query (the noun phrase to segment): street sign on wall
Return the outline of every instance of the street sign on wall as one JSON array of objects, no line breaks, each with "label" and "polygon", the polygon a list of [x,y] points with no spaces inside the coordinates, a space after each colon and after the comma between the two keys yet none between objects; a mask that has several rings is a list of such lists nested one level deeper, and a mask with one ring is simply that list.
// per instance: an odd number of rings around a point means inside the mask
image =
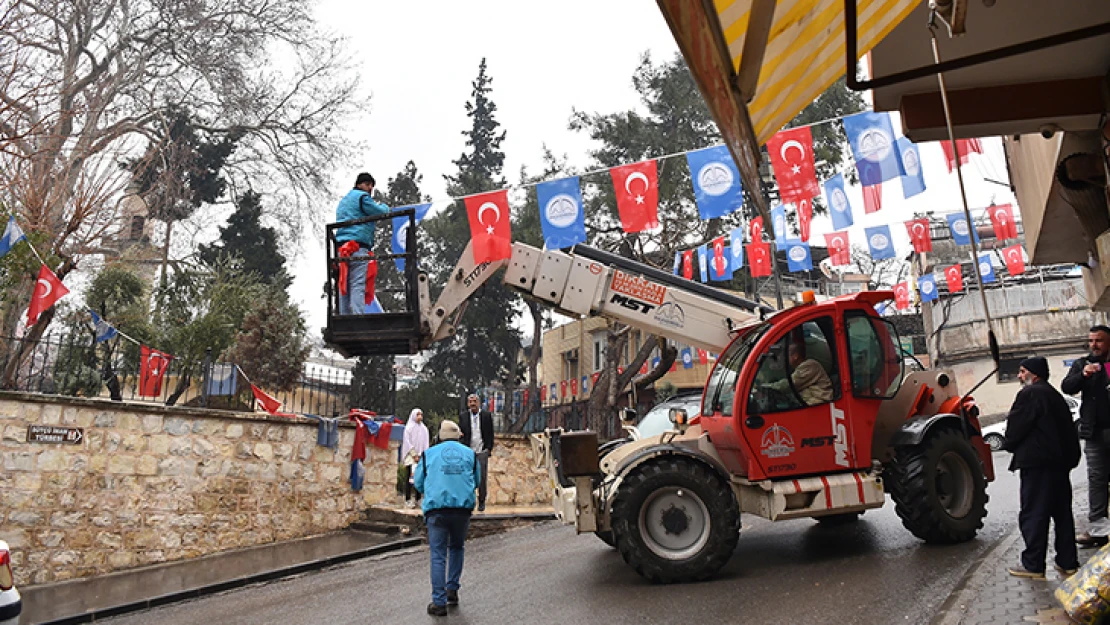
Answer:
[{"label": "street sign on wall", "polygon": [[83,429],[75,427],[68,427],[37,425],[28,425],[27,442],[43,443],[66,444],[79,444],[83,439]]}]

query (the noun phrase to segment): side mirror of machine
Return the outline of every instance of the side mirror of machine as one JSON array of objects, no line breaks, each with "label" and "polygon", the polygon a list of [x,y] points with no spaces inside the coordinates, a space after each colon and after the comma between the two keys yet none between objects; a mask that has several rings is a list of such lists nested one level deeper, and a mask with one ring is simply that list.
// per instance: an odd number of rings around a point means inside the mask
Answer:
[{"label": "side mirror of machine", "polygon": [[669,418],[671,422],[677,425],[682,426],[688,424],[688,416],[686,410],[681,408],[671,408],[669,411]]},{"label": "side mirror of machine", "polygon": [[634,424],[637,419],[637,413],[635,409],[626,407],[621,409],[620,414],[620,419],[622,423],[627,424]]}]

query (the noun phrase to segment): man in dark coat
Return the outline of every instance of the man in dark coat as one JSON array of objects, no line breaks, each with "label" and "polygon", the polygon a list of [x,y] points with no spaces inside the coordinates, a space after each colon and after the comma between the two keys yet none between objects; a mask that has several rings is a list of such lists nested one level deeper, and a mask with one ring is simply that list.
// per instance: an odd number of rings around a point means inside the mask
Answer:
[{"label": "man in dark coat", "polygon": [[489,457],[494,445],[494,427],[492,417],[488,411],[480,409],[480,403],[477,395],[472,394],[467,397],[468,410],[460,415],[459,424],[462,434],[461,442],[471,448],[477,456],[481,474],[481,478],[478,488],[478,511],[484,511],[487,496],[488,466]]},{"label": "man in dark coat", "polygon": [[1085,547],[1100,546],[1107,543],[1110,532],[1110,520],[1108,516],[1108,503],[1110,499],[1110,392],[1108,388],[1110,381],[1106,368],[1107,357],[1110,352],[1110,327],[1097,325],[1090,328],[1088,338],[1089,355],[1076,360],[1060,385],[1063,392],[1070,395],[1081,393],[1081,401],[1079,424],[1079,437],[1084,440],[1084,452],[1087,462],[1089,511],[1088,516],[1088,530],[1076,537],[1076,542]]},{"label": "man in dark coat", "polygon": [[1020,577],[1043,578],[1045,572],[1049,525],[1050,519],[1055,525],[1056,570],[1065,577],[1074,573],[1079,564],[1076,544],[1073,539],[1075,528],[1072,513],[1072,490],[1069,477],[1070,470],[1078,465],[1081,453],[1079,439],[1072,421],[1069,407],[1061,394],[1048,383],[1049,373],[1048,363],[1044,357],[1033,357],[1022,360],[1018,376],[1023,387],[1018,393],[1007,417],[1005,449],[1013,453],[1009,470],[1020,470],[1020,502],[1019,525],[1025,544],[1020,566],[1009,569],[1009,574]]}]

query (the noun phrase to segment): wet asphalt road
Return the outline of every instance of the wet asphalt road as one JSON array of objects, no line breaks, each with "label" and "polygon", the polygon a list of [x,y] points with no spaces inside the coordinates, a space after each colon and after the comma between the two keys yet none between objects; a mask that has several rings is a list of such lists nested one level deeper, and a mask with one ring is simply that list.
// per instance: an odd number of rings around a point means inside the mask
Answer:
[{"label": "wet asphalt road", "polygon": [[[970,568],[989,548],[1017,527],[1017,477],[1004,470],[1010,455],[998,452],[994,457],[998,479],[989,486],[988,517],[977,540],[955,546],[927,546],[903,529],[889,500],[884,508],[866,513],[857,524],[823,529],[810,519],[772,523],[746,515],[739,545],[728,565],[716,579],[703,583],[660,586],[646,582],[625,565],[618,554],[591,535],[576,536],[571,528],[551,523],[468,542],[460,607],[446,618],[433,618],[424,612],[430,597],[426,548],[417,549],[103,621],[112,625],[177,624],[324,624],[533,623],[537,624],[600,623],[615,625],[636,623],[867,624],[927,624]],[[1074,484],[1083,478],[1082,467],[1072,474]]]}]

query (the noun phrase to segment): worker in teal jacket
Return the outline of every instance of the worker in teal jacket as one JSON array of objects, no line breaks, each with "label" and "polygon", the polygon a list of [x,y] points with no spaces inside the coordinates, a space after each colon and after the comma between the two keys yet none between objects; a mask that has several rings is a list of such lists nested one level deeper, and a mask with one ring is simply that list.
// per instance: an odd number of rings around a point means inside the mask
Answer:
[{"label": "worker in teal jacket", "polygon": [[[372,260],[343,262],[339,269],[339,315],[364,314],[367,305],[373,301],[377,262]],[[389,207],[372,199],[375,180],[369,173],[364,172],[357,175],[354,188],[341,199],[336,210],[336,222],[351,221],[373,216],[384,215],[390,212]],[[374,242],[375,222],[339,227],[335,234],[339,257],[344,258],[370,257]]]},{"label": "worker in teal jacket", "polygon": [[427,609],[429,615],[446,616],[448,605],[457,605],[460,582],[464,559],[464,545],[471,515],[475,505],[475,490],[481,477],[476,455],[473,450],[459,442],[462,433],[455,421],[443,420],[439,432],[440,443],[426,450],[417,466],[414,478],[414,486],[423,496],[422,507],[428,532],[431,566],[432,600]]}]

